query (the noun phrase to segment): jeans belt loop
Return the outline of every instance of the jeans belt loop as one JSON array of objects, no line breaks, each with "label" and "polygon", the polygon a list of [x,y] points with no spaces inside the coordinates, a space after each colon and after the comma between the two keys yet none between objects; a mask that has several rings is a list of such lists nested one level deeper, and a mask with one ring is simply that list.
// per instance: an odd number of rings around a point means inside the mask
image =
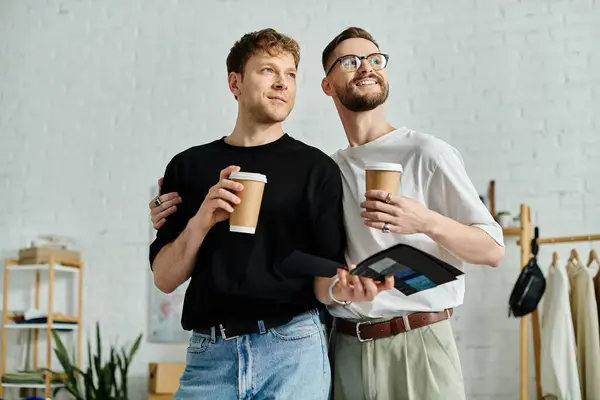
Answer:
[{"label": "jeans belt loop", "polygon": [[265,327],[264,321],[263,320],[259,320],[257,323],[259,328],[259,332],[261,335],[266,333],[267,331]]},{"label": "jeans belt loop", "polygon": [[221,335],[224,340],[231,340],[236,338],[240,335],[238,335],[231,337],[227,337],[226,334],[225,329],[223,325],[224,324],[219,324],[219,327]]}]

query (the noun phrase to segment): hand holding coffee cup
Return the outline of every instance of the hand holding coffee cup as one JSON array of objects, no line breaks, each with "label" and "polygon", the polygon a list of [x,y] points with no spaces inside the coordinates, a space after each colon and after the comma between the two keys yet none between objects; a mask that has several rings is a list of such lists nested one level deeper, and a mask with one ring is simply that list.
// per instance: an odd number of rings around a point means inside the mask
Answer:
[{"label": "hand holding coffee cup", "polygon": [[408,234],[425,233],[431,231],[431,226],[437,219],[438,214],[428,208],[420,202],[414,199],[403,196],[389,196],[389,192],[378,190],[366,191],[366,200],[359,205],[365,210],[360,214],[366,226],[388,233]]},{"label": "hand holding coffee cup", "polygon": [[[385,193],[386,197],[385,202],[389,203],[391,199],[399,194],[400,185],[403,169],[401,164],[382,162],[370,162],[365,165],[366,192],[380,191]],[[390,228],[389,223],[385,223],[381,229],[386,233],[390,233]],[[375,210],[367,208],[366,212],[371,212]],[[362,203],[360,207],[365,207]]]},{"label": "hand holding coffee cup", "polygon": [[211,187],[203,202],[194,218],[197,218],[201,229],[207,232],[217,223],[224,221],[234,212],[234,206],[241,203],[239,195],[244,189],[243,184],[234,181],[230,179],[230,175],[239,171],[241,167],[235,166],[230,166],[220,172],[219,182]]}]

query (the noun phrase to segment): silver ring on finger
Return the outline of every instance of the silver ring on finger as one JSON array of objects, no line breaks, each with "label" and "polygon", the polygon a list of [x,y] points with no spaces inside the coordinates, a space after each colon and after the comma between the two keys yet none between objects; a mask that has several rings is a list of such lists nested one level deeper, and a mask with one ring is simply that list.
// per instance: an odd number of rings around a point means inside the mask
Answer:
[{"label": "silver ring on finger", "polygon": [[389,204],[391,203],[392,194],[390,193],[389,192],[385,200],[386,203]]},{"label": "silver ring on finger", "polygon": [[389,223],[385,223],[382,229],[382,232],[385,233],[389,233],[391,232],[390,228],[390,224]]},{"label": "silver ring on finger", "polygon": [[162,200],[161,202],[160,198],[158,194],[153,200],[153,202],[156,206],[160,206],[162,204]]}]

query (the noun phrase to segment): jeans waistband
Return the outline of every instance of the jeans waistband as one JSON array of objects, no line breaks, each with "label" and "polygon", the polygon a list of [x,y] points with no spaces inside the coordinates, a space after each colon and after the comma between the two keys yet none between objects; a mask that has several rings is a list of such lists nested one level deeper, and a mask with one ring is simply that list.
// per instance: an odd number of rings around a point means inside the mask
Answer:
[{"label": "jeans waistband", "polygon": [[259,320],[231,321],[225,322],[209,327],[193,329],[193,332],[211,337],[212,338],[221,337],[225,340],[230,340],[246,334],[254,334],[256,333],[263,334],[267,333],[268,329],[274,328],[290,322],[294,317],[305,314],[311,314],[318,315],[319,311],[316,309],[311,309],[304,312],[297,314],[283,316],[271,317]]}]

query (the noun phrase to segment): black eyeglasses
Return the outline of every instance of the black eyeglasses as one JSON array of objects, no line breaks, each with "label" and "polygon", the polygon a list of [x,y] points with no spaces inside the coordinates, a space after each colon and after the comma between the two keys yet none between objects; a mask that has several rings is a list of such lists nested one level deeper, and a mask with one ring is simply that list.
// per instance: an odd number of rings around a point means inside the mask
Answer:
[{"label": "black eyeglasses", "polygon": [[361,66],[362,60],[366,60],[371,65],[374,70],[380,70],[386,67],[389,59],[389,55],[381,53],[375,53],[365,56],[359,56],[351,54],[343,56],[339,58],[335,61],[327,72],[326,75],[327,77],[339,61],[343,71],[348,72],[353,72],[357,70]]}]

